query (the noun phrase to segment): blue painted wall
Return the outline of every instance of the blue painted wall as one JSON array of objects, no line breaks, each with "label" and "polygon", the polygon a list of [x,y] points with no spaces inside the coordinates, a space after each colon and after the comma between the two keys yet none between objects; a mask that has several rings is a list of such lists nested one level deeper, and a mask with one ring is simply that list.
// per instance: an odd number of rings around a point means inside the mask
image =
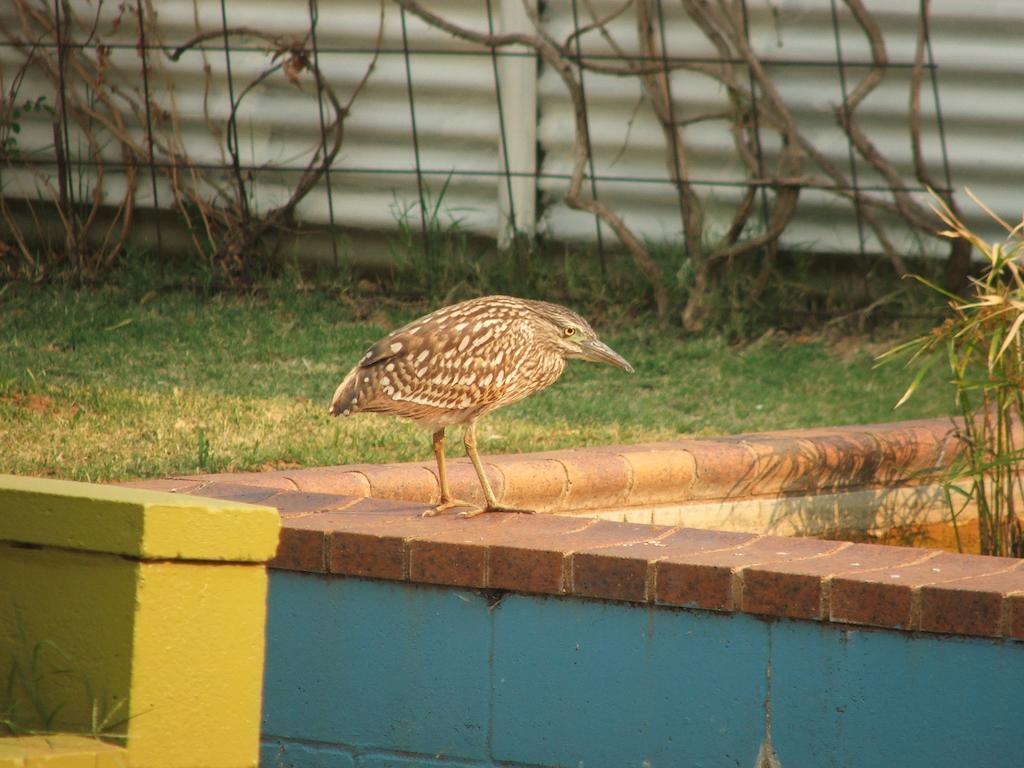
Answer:
[{"label": "blue painted wall", "polygon": [[782,768],[1024,767],[1024,644],[843,629],[811,622],[763,622],[752,617],[558,598],[506,595],[495,605],[475,591],[274,571],[270,579],[262,765],[307,768],[461,768],[488,766],[566,766],[592,768],[703,766],[756,767],[767,732]]}]

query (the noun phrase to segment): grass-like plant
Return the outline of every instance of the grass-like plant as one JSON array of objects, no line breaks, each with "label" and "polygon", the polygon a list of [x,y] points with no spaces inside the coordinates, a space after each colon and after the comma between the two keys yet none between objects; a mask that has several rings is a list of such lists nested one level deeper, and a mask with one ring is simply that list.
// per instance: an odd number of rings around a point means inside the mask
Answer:
[{"label": "grass-like plant", "polygon": [[14,630],[7,646],[1,649],[8,658],[0,661],[0,736],[50,735],[68,729],[69,723],[64,721],[66,698],[80,686],[90,704],[88,725],[72,715],[71,729],[83,731],[93,738],[123,742],[125,725],[128,719],[123,711],[127,701],[124,697],[112,704],[110,696],[98,692],[90,677],[75,658],[52,640],[30,640],[21,611],[14,605],[12,626]]},{"label": "grass-like plant", "polygon": [[902,405],[916,392],[932,366],[944,359],[948,365],[961,420],[956,431],[962,449],[948,471],[944,483],[954,529],[959,543],[959,517],[972,502],[978,513],[981,554],[1024,557],[1024,518],[1019,507],[1024,496],[1024,420],[1024,344],[1021,337],[1024,313],[1024,221],[1012,227],[968,191],[972,200],[1008,233],[1003,242],[988,242],[967,227],[936,194],[932,208],[946,226],[943,236],[967,241],[987,262],[979,278],[972,278],[969,296],[957,296],[920,277],[915,278],[947,299],[951,313],[944,322],[926,334],[891,349],[882,358],[909,355],[908,365],[918,370],[896,407]]}]

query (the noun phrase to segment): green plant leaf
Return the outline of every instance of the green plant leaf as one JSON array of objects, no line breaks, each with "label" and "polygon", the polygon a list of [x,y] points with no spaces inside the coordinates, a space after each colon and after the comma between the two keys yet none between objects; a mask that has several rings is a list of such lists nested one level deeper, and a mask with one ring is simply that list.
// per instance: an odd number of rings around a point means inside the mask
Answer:
[{"label": "green plant leaf", "polygon": [[894,410],[897,409],[907,401],[914,393],[937,359],[936,357],[932,357],[922,364],[918,369],[911,383],[894,407]]}]

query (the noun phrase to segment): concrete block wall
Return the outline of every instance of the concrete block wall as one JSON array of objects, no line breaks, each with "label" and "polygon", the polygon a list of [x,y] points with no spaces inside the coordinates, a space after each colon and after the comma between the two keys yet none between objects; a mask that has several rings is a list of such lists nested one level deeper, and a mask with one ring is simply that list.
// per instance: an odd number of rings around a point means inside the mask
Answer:
[{"label": "concrete block wall", "polygon": [[621,768],[625,766],[763,766],[758,757],[771,753],[782,766],[1015,767],[1020,765],[1018,717],[1024,702],[1024,643],[873,630],[858,626],[769,619],[748,614],[648,607],[622,602],[490,593],[468,589],[278,572],[271,579],[261,766],[303,768],[574,766]]}]

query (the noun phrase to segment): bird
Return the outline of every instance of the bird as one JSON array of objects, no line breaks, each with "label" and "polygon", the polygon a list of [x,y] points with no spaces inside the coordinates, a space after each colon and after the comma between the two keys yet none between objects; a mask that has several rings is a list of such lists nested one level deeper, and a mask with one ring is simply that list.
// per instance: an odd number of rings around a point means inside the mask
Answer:
[{"label": "bird", "polygon": [[[533,511],[499,505],[483,468],[478,451],[476,430],[479,419],[500,407],[517,402],[553,384],[564,371],[567,358],[609,364],[633,374],[634,367],[604,342],[600,341],[588,322],[576,312],[555,303],[493,294],[442,307],[403,326],[376,342],[343,379],[330,401],[329,414],[346,418],[360,412],[388,414],[404,418],[431,431],[440,488],[439,503],[422,514],[429,517],[457,507],[469,507],[457,516],[467,518],[486,512],[529,512]],[[486,503],[482,508],[454,498],[448,484],[445,454],[446,428],[464,424],[464,446],[479,479]]]}]

